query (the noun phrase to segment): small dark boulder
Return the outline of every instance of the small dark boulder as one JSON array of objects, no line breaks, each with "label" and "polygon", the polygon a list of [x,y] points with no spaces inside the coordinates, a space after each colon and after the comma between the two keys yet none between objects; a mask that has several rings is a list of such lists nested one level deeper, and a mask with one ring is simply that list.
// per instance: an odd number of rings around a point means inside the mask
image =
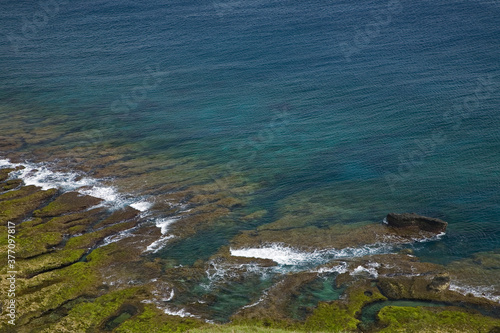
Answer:
[{"label": "small dark boulder", "polygon": [[447,227],[448,223],[439,219],[422,216],[414,213],[407,213],[401,214],[393,213],[389,213],[386,218],[388,225],[398,228],[413,227],[417,226],[420,230],[437,233],[445,232]]}]

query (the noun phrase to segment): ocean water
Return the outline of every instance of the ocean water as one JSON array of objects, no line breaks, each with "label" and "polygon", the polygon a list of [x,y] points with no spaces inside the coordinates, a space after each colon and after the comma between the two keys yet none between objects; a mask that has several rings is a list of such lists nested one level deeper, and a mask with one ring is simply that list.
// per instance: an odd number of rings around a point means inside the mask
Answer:
[{"label": "ocean water", "polygon": [[[500,247],[500,24],[500,3],[496,1],[441,0],[412,2],[401,0],[351,1],[225,0],[189,1],[82,1],[44,0],[40,1],[3,1],[0,6],[0,141],[15,143],[1,145],[0,158],[18,157],[31,162],[56,162],[69,170],[81,168],[93,160],[96,151],[119,151],[124,166],[116,175],[108,171],[105,184],[142,197],[134,203],[147,210],[145,202],[174,188],[207,182],[224,177],[241,177],[258,189],[245,197],[245,211],[267,211],[259,220],[249,223],[229,223],[213,226],[153,254],[188,265],[212,255],[242,230],[250,230],[295,211],[310,214],[313,225],[324,226],[340,223],[380,222],[388,212],[415,212],[449,221],[448,233],[440,241],[416,244],[416,254],[425,260],[443,263]],[[128,186],[119,178],[140,180],[143,187]],[[183,173],[167,171],[177,165],[185,165]],[[103,165],[89,167],[90,178]],[[142,173],[136,165],[145,165]]]}]

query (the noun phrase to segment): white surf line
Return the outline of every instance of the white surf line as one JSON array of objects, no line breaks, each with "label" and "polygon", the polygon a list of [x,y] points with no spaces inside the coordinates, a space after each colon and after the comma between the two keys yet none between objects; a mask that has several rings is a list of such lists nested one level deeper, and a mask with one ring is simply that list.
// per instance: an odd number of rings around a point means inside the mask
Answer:
[{"label": "white surf line", "polygon": [[168,308],[163,308],[164,313],[168,315],[174,316],[178,316],[183,318],[188,317],[197,318],[201,318],[188,312],[184,309],[176,310],[172,310]]},{"label": "white surf line", "polygon": [[390,244],[382,243],[378,243],[357,248],[330,249],[318,250],[311,252],[302,251],[291,247],[285,246],[282,244],[274,243],[263,247],[253,248],[246,248],[236,249],[230,248],[230,252],[232,256],[274,260],[278,265],[285,266],[301,266],[313,264],[319,265],[337,259],[359,257],[374,254],[390,253],[395,248]]},{"label": "white surf line", "polygon": [[99,206],[105,206],[114,209],[118,209],[129,206],[142,212],[147,213],[153,204],[142,198],[138,200],[129,196],[119,193],[114,186],[105,186],[101,184],[104,179],[96,179],[85,177],[81,174],[76,172],[68,172],[52,171],[49,164],[45,163],[33,163],[29,162],[21,163],[13,163],[6,159],[0,159],[0,168],[16,168],[23,167],[23,169],[10,172],[9,179],[21,179],[28,186],[32,185],[42,188],[42,190],[47,190],[53,188],[66,192],[76,191],[82,194],[91,196],[104,200]]},{"label": "white surf line", "polygon": [[171,217],[169,218],[161,218],[157,219],[155,223],[157,227],[161,230],[162,237],[150,244],[143,252],[149,252],[156,253],[166,246],[169,240],[175,237],[174,235],[168,233],[170,225],[178,221],[181,217]]},{"label": "white surf line", "polygon": [[357,266],[354,270],[350,272],[350,275],[359,275],[365,273],[369,274],[370,277],[374,278],[378,278],[379,274],[377,270],[380,266],[380,264],[375,262],[376,263],[369,263],[365,266],[369,266],[367,267],[366,267],[362,265]]},{"label": "white surf line", "polygon": [[141,303],[148,304],[155,304],[158,309],[162,311],[166,314],[168,315],[181,317],[183,318],[187,317],[198,318],[202,318],[199,316],[195,315],[188,312],[184,309],[174,310],[170,309],[170,308],[159,305],[157,301],[153,300],[142,300]]},{"label": "white surf line", "polygon": [[466,296],[466,295],[471,294],[475,297],[488,299],[494,302],[500,303],[500,295],[495,295],[491,293],[495,290],[489,286],[480,287],[476,287],[465,285],[454,283],[452,282],[449,287],[449,290],[454,291]]},{"label": "white surf line", "polygon": [[442,237],[446,235],[446,232],[442,232],[440,233],[430,237],[418,238],[413,238],[414,241],[417,242],[423,243],[428,242],[441,240]]},{"label": "white surf line", "polygon": [[318,275],[327,274],[337,273],[340,274],[346,273],[348,270],[348,266],[347,262],[341,262],[341,263],[335,266],[331,267],[322,267],[318,269],[314,270],[312,270],[309,272],[318,273]]}]

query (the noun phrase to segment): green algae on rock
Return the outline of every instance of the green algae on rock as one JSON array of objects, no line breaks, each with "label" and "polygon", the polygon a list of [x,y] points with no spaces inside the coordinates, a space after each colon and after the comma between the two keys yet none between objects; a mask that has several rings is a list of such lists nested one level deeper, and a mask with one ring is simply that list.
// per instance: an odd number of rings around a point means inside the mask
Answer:
[{"label": "green algae on rock", "polygon": [[[207,325],[201,319],[168,315],[166,296],[183,301],[182,309],[202,318],[211,319],[220,301],[217,293],[240,283],[259,283],[260,275],[252,273],[253,269],[275,269],[277,265],[273,260],[232,256],[229,247],[222,247],[205,262],[200,260],[193,265],[181,267],[166,259],[152,258],[143,253],[150,237],[159,237],[160,229],[147,224],[132,236],[110,244],[103,244],[105,238],[137,226],[140,221],[139,211],[129,207],[111,212],[102,207],[93,208],[101,199],[70,193],[59,195],[57,190],[44,191],[34,187],[23,186],[0,194],[0,207],[20,207],[22,214],[9,213],[17,223],[19,242],[18,279],[19,325],[26,333],[36,329],[40,332],[112,331],[117,332],[180,332]],[[264,295],[247,297],[251,300],[231,317],[232,322],[227,327],[236,324],[278,328],[300,331],[356,331],[360,329],[360,312],[365,305],[382,300],[402,298],[465,302],[485,308],[493,308],[496,304],[478,297],[462,295],[449,287],[461,273],[439,265],[421,262],[415,257],[405,254],[382,254],[332,261],[312,271],[294,272],[273,278],[265,289]],[[396,244],[407,242],[416,236],[423,237],[425,233],[408,233],[385,225],[366,222],[325,226],[296,225],[300,218],[289,215],[234,238],[231,245],[253,246],[278,239],[303,249],[332,247],[339,248],[369,244],[379,241],[389,241]],[[231,214],[245,221],[262,218],[266,211],[240,214],[239,210],[246,202],[233,194],[220,194],[214,184],[204,184],[170,196],[183,198],[192,211],[180,214],[186,223],[172,228],[178,237],[186,237],[213,225]],[[336,287],[343,287],[340,299],[321,302],[309,309],[305,318],[295,318],[291,304],[305,286],[321,277],[320,271],[326,271],[345,262],[346,272],[334,273]],[[398,311],[384,308],[379,315],[382,325],[376,329],[397,331],[403,322]],[[497,327],[494,319],[449,308],[450,313],[460,312],[468,316],[469,326],[479,331]],[[486,270],[497,268],[496,254],[483,254],[463,263],[467,270],[479,266]],[[213,265],[214,269],[227,268],[229,273],[203,293],[193,293],[205,281]],[[413,314],[436,319],[444,331],[448,328],[443,316],[437,313]],[[234,185],[243,192],[250,189],[241,184]],[[376,268],[375,273],[365,272],[370,268]],[[458,321],[465,319],[457,315]]]},{"label": "green algae on rock", "polygon": [[101,199],[97,198],[86,195],[83,195],[77,192],[66,192],[58,197],[58,198],[45,207],[41,209],[34,212],[33,215],[36,217],[52,217],[75,212],[83,210],[96,205],[103,201]]},{"label": "green algae on rock", "polygon": [[8,221],[19,222],[24,218],[28,217],[30,213],[48,201],[59,192],[55,189],[50,189],[45,191],[39,190],[31,194],[16,199],[0,201],[0,222],[3,224]]},{"label": "green algae on rock", "polygon": [[452,307],[438,308],[414,307],[406,307],[386,306],[378,313],[379,326],[383,328],[378,331],[382,333],[399,332],[412,332],[416,333],[425,332],[476,332],[489,333],[500,326],[500,319],[495,319],[484,316],[478,313],[465,312],[461,309]]}]

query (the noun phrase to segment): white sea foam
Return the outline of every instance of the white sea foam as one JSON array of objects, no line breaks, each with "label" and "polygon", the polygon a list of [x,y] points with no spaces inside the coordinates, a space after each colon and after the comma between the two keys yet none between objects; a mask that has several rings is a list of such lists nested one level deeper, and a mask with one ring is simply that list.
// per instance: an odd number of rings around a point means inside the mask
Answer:
[{"label": "white sea foam", "polygon": [[167,302],[171,301],[174,297],[175,296],[175,292],[174,289],[172,289],[168,298],[163,298],[162,301]]},{"label": "white sea foam", "polygon": [[278,244],[273,244],[270,246],[259,248],[250,248],[236,249],[230,248],[231,256],[266,259],[270,259],[281,265],[298,265],[313,261],[317,261],[321,255],[319,252],[303,252]]},{"label": "white sea foam", "polygon": [[389,253],[393,248],[390,244],[380,243],[357,248],[330,249],[320,250],[309,252],[299,250],[279,244],[272,244],[264,247],[254,248],[230,249],[231,256],[266,259],[270,259],[283,266],[302,266],[310,264],[318,264],[325,263],[332,260],[343,258],[360,257],[372,254]]},{"label": "white sea foam", "polygon": [[143,212],[148,211],[151,207],[152,205],[153,204],[147,201],[140,201],[130,204],[131,207],[139,211]]},{"label": "white sea foam", "polygon": [[184,309],[176,310],[172,310],[168,308],[164,308],[163,310],[165,314],[173,316],[188,317],[190,317],[199,318],[199,317],[188,312]]},{"label": "white sea foam", "polygon": [[322,267],[316,270],[312,270],[311,272],[315,272],[319,274],[326,274],[337,273],[342,274],[347,272],[347,266],[348,266],[346,262],[341,262],[340,264],[332,267]]},{"label": "white sea foam", "polygon": [[174,235],[168,234],[169,226],[180,219],[176,217],[174,218],[161,218],[157,219],[155,223],[156,227],[161,228],[162,237],[149,245],[144,252],[149,252],[156,253],[160,250],[165,247],[169,240],[175,237]]},{"label": "white sea foam", "polygon": [[96,179],[85,177],[81,174],[74,172],[69,172],[53,171],[49,164],[43,163],[32,163],[28,162],[22,163],[13,163],[6,159],[0,159],[0,168],[15,168],[22,167],[22,169],[13,171],[9,174],[10,179],[22,179],[26,185],[33,185],[41,188],[44,190],[55,188],[65,192],[76,191],[82,194],[104,199],[100,206],[105,206],[114,209],[122,208],[128,205],[142,212],[147,211],[152,205],[145,200],[141,200],[137,201],[137,198],[132,198],[119,193],[115,187],[111,186],[104,186],[101,179]]},{"label": "white sea foam", "polygon": [[262,279],[266,279],[270,273],[277,273],[276,267],[263,267],[257,264],[252,263],[248,264],[233,264],[225,262],[219,264],[216,260],[212,260],[208,263],[208,267],[205,272],[207,277],[207,282],[200,285],[207,290],[210,290],[215,284],[233,279],[238,279],[242,276],[250,276],[248,275],[258,276]]},{"label": "white sea foam", "polygon": [[417,242],[422,242],[420,243],[435,241],[439,240],[444,236],[447,234],[445,232],[441,232],[441,233],[434,235],[435,236],[419,239],[413,239]]},{"label": "white sea foam", "polygon": [[378,276],[378,272],[376,268],[377,268],[381,265],[377,264],[372,264],[374,263],[366,265],[369,267],[365,267],[361,265],[360,265],[353,270],[350,274],[353,275],[357,275],[367,273],[373,278],[377,278]]},{"label": "white sea foam", "polygon": [[121,231],[119,233],[105,237],[101,246],[103,246],[107,245],[111,243],[117,242],[123,239],[134,236],[133,231],[134,231],[138,228],[136,227],[134,227],[129,229]]},{"label": "white sea foam", "polygon": [[450,290],[455,291],[464,295],[471,294],[476,297],[485,298],[495,302],[500,303],[500,294],[496,293],[494,288],[490,286],[476,287],[461,285],[455,283],[451,283],[449,289]]},{"label": "white sea foam", "polygon": [[253,307],[259,304],[263,301],[264,301],[268,294],[268,290],[265,290],[261,296],[256,302],[243,306],[241,309],[244,309]]},{"label": "white sea foam", "polygon": [[119,194],[114,188],[110,187],[96,186],[92,186],[92,187],[81,189],[77,192],[87,195],[102,199],[106,202],[120,202],[123,200],[122,199]]},{"label": "white sea foam", "polygon": [[156,226],[161,229],[161,231],[162,235],[168,234],[167,233],[170,225],[176,222],[180,218],[161,218],[156,221]]},{"label": "white sea foam", "polygon": [[5,159],[0,159],[0,168],[6,168],[10,167],[11,164],[9,160]]},{"label": "white sea foam", "polygon": [[168,236],[163,236],[159,239],[155,241],[148,246],[144,252],[149,252],[156,253],[163,248],[164,248],[170,239],[174,238],[174,236],[172,235],[166,235]]}]

